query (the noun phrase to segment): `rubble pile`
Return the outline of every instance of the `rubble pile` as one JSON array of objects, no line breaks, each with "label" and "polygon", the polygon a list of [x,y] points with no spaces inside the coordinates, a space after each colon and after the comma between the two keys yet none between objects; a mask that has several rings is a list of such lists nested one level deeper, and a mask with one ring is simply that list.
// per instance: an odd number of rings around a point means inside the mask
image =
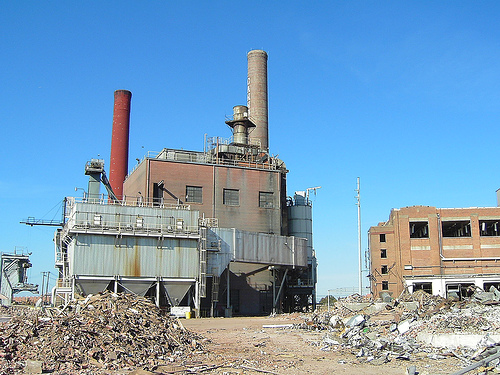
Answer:
[{"label": "rubble pile", "polygon": [[341,298],[340,300],[344,303],[357,303],[372,302],[372,301],[371,297],[367,296],[363,296],[359,294],[356,293],[349,296]]},{"label": "rubble pile", "polygon": [[172,362],[187,355],[192,352],[202,350],[201,342],[202,338],[185,329],[177,319],[163,313],[147,299],[135,295],[106,292],[67,305],[61,310],[55,308],[39,310],[31,315],[15,316],[8,322],[0,325],[0,373],[15,373],[34,362],[39,363],[44,372],[95,373],[102,371],[107,373],[111,370],[141,368],[147,370],[153,370],[158,364]]},{"label": "rubble pile", "polygon": [[425,322],[426,328],[430,328],[434,333],[454,333],[458,330],[462,333],[483,333],[496,334],[500,333],[500,309],[482,306],[476,306],[472,305],[461,309],[454,308],[443,314],[437,314],[432,316]]},{"label": "rubble pile", "polygon": [[[382,309],[374,310],[372,305],[368,304],[364,309],[347,313],[346,302],[342,299],[335,303],[331,310],[308,318],[300,327],[326,331],[321,341],[316,343],[323,350],[351,350],[360,360],[379,365],[394,359],[408,360],[417,358],[443,359],[452,355],[467,364],[480,357],[479,354],[488,350],[496,342],[488,336],[500,333],[500,306],[494,301],[500,301],[500,293],[493,288],[488,293],[477,289],[470,298],[461,301],[449,300],[420,291],[411,294],[406,291],[397,299],[386,304],[382,303]],[[420,340],[419,332],[429,335],[444,334],[456,334],[463,335],[470,334],[484,336],[475,347],[465,346],[433,346]],[[406,302],[413,302],[410,308]]]},{"label": "rubble pile", "polygon": [[425,315],[430,315],[435,313],[441,310],[446,309],[450,307],[451,301],[445,299],[440,296],[436,295],[431,295],[422,290],[419,290],[413,293],[409,293],[406,289],[394,303],[396,305],[403,302],[414,302],[418,303],[418,307],[417,312],[420,316]]}]

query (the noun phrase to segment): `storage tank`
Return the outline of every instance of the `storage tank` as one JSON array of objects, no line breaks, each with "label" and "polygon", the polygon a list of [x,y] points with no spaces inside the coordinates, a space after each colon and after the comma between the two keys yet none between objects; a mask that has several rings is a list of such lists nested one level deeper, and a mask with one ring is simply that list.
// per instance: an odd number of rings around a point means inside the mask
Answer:
[{"label": "storage tank", "polygon": [[312,226],[312,205],[310,201],[306,196],[306,191],[296,191],[293,199],[288,207],[288,232],[290,236],[302,237],[307,239],[308,261],[312,261],[313,255]]}]

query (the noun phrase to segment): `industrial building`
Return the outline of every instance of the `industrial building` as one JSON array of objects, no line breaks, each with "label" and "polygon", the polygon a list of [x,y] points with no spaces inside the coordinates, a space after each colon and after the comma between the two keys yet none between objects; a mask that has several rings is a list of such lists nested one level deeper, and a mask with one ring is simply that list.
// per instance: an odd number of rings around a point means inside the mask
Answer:
[{"label": "industrial building", "polygon": [[[192,309],[199,315],[223,316],[268,314],[272,312],[301,311],[314,308],[316,283],[316,258],[312,243],[312,209],[307,190],[288,197],[286,187],[286,163],[269,153],[268,124],[267,53],[258,49],[248,52],[247,104],[233,107],[233,116],[224,122],[232,131],[232,138],[205,137],[203,151],[191,151],[165,148],[159,153],[146,155],[128,174],[128,152],[131,93],[125,89],[115,91],[109,182],[104,171],[104,160],[93,159],[86,165],[86,173],[89,177],[89,188],[82,199],[66,198],[64,226],[55,233],[56,265],[59,271],[59,280],[53,291],[53,303],[63,303],[79,295],[86,295],[106,289],[149,296],[158,306],[177,311]],[[100,194],[100,184],[106,186],[107,196]]]},{"label": "industrial building", "polygon": [[27,292],[38,293],[38,285],[28,283],[27,271],[32,265],[29,259],[30,254],[15,252],[13,253],[2,253],[0,257],[1,262],[0,279],[0,297],[1,305],[6,306],[10,306],[12,303],[14,294],[22,292]]},{"label": "industrial building", "polygon": [[446,208],[438,208],[426,206],[414,206],[391,210],[389,221],[380,223],[369,230],[370,274],[371,291],[376,298],[386,293],[396,298],[406,287],[410,292],[420,289],[430,293],[446,297],[451,295],[461,298],[471,293],[470,286],[479,287],[486,290],[492,286],[499,287],[500,283],[500,207]]}]

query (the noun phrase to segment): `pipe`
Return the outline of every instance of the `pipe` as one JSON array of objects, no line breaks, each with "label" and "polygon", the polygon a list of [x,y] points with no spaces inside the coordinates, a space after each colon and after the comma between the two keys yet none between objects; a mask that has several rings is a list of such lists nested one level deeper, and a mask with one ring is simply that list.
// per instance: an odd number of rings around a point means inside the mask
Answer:
[{"label": "pipe", "polygon": [[500,358],[500,351],[497,351],[496,353],[473,364],[458,371],[453,373],[452,375],[462,375],[479,367],[484,366],[485,366],[490,362],[498,358]]},{"label": "pipe", "polygon": [[109,179],[112,189],[119,200],[123,199],[123,185],[128,169],[129,137],[130,105],[132,93],[127,90],[116,90],[114,93],[114,100],[113,123],[110,162],[110,168]]},{"label": "pipe", "polygon": [[226,309],[230,309],[231,308],[230,299],[230,261],[227,266],[227,280],[226,291],[227,289],[226,298]]},{"label": "pipe", "polygon": [[498,261],[496,260],[500,260],[500,257],[480,257],[462,258],[446,258],[443,256],[441,256],[441,260],[444,261],[476,261],[480,260],[485,261],[489,260],[489,261],[493,260]]},{"label": "pipe", "polygon": [[275,314],[276,312],[275,305],[276,307],[276,277],[275,268],[273,265],[271,268],[272,281],[272,285],[273,291],[272,296],[273,300],[272,313]]},{"label": "pipe", "polygon": [[267,72],[267,62],[268,56],[266,52],[262,50],[253,50],[247,53],[248,60],[247,99],[247,106],[249,109],[249,118],[256,126],[252,133],[250,138],[257,141],[260,145],[260,149],[267,152],[269,148],[268,139],[268,95]]}]

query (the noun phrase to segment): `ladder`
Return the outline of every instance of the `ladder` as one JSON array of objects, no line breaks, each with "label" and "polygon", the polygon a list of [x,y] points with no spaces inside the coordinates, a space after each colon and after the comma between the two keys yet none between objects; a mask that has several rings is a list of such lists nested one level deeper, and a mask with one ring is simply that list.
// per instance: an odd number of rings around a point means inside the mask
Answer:
[{"label": "ladder", "polygon": [[199,271],[200,293],[200,297],[205,299],[206,295],[206,281],[207,259],[207,227],[200,227],[200,247],[199,245],[200,251]]},{"label": "ladder", "polygon": [[220,277],[215,275],[213,275],[212,278],[212,303],[216,304],[219,300],[219,289]]}]

